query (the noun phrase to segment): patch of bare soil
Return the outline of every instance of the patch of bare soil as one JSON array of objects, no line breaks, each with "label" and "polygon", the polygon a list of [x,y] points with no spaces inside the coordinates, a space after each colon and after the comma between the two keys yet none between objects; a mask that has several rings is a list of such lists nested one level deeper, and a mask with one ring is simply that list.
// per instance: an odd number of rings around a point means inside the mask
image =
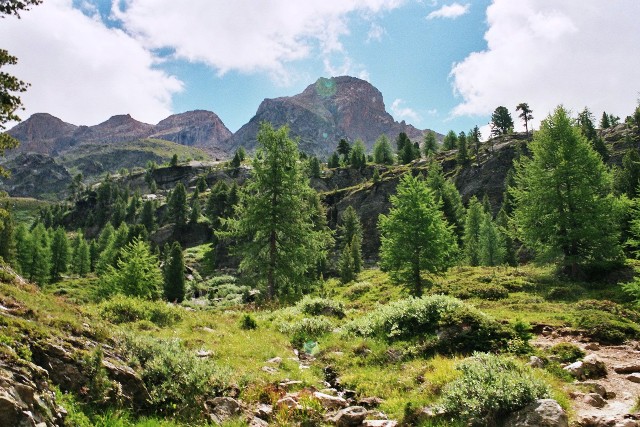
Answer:
[{"label": "patch of bare soil", "polygon": [[[571,389],[576,390],[571,393],[575,421],[571,425],[585,427],[609,426],[614,427],[633,427],[640,426],[640,414],[634,411],[634,407],[640,398],[640,342],[629,342],[624,345],[608,346],[583,341],[580,336],[560,336],[552,334],[548,336],[539,336],[532,343],[538,347],[547,348],[562,342],[569,342],[581,348],[588,355],[595,355],[597,359],[605,364],[607,371],[606,377],[575,382]],[[589,389],[598,388],[600,392],[605,394],[605,398],[600,400],[589,397]],[[579,384],[585,385],[580,388]]]}]

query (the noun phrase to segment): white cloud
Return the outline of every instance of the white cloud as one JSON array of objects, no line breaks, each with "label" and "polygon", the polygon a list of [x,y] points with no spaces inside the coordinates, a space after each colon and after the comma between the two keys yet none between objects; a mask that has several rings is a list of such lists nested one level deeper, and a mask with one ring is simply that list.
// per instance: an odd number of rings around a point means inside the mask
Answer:
[{"label": "white cloud", "polygon": [[21,97],[27,110],[21,114],[23,119],[36,112],[50,112],[64,120],[76,124],[96,124],[115,114],[128,113],[139,120],[154,123],[171,113],[171,96],[182,89],[182,83],[176,78],[154,68],[155,62],[153,56],[136,41],[121,30],[107,28],[96,18],[90,18],[72,7],[72,0],[49,0],[23,14],[20,20],[9,18],[2,20],[0,31],[2,46],[18,57],[19,63],[9,71],[32,85]]},{"label": "white cloud", "polygon": [[562,104],[576,112],[587,106],[598,118],[603,110],[625,118],[634,108],[640,85],[639,73],[640,65],[640,28],[637,24],[637,18],[640,14],[640,3],[636,0],[622,0],[604,3],[598,0],[583,0],[579,3],[550,0],[495,0],[487,10],[488,31],[484,34],[488,45],[487,50],[472,53],[460,63],[454,64],[451,74],[454,91],[463,98],[451,113],[455,116],[490,114],[499,104],[509,108],[517,124],[515,106],[521,102],[527,102],[534,112],[534,126],[558,105]]},{"label": "white cloud", "polygon": [[123,23],[124,27],[148,48],[168,48],[173,50],[176,58],[205,63],[214,68],[221,75],[231,70],[246,72],[266,71],[277,77],[286,78],[285,64],[307,58],[318,53],[324,57],[333,53],[345,51],[340,39],[349,33],[348,19],[350,14],[357,13],[370,15],[398,7],[405,0],[313,0],[292,2],[288,0],[257,1],[251,0],[192,0],[188,2],[171,0],[113,0],[113,15]]},{"label": "white cloud", "polygon": [[386,32],[386,30],[380,25],[376,23],[372,23],[368,33],[366,41],[368,42],[375,41],[380,41]]},{"label": "white cloud", "polygon": [[459,17],[468,13],[470,8],[470,4],[462,5],[456,2],[449,5],[444,5],[439,9],[432,12],[427,16],[427,19],[443,18],[454,19]]},{"label": "white cloud", "polygon": [[391,113],[396,120],[405,120],[414,124],[420,121],[420,117],[418,113],[411,108],[402,105],[406,102],[401,99],[396,99],[392,102],[391,109]]}]

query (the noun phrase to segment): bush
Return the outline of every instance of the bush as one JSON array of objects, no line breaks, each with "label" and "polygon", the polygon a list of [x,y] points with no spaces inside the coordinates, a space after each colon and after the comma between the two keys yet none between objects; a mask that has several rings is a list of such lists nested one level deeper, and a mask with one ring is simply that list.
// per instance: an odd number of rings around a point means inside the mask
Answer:
[{"label": "bush", "polygon": [[560,362],[565,363],[571,363],[576,361],[584,357],[586,353],[575,344],[563,342],[564,343],[559,343],[553,346],[548,350],[550,354],[557,356]]},{"label": "bush", "polygon": [[366,281],[361,281],[363,282],[358,282],[350,286],[346,290],[344,293],[345,296],[351,300],[353,300],[366,293],[370,291],[372,287],[371,283]]},{"label": "bush", "polygon": [[159,340],[141,336],[126,335],[121,339],[127,358],[132,365],[138,365],[142,370],[142,378],[151,396],[151,408],[160,414],[185,419],[196,419],[203,416],[204,403],[207,399],[220,395],[228,386],[229,372],[222,369],[209,360],[203,360],[183,347],[179,340]]},{"label": "bush", "polygon": [[592,310],[581,310],[578,314],[575,320],[576,326],[584,330],[587,336],[605,344],[621,344],[628,338],[635,338],[640,336],[640,326],[622,317],[619,317],[613,314],[594,309]]},{"label": "bush", "polygon": [[242,330],[253,330],[257,328],[257,323],[255,319],[249,314],[245,314],[242,318],[240,326]]},{"label": "bush", "polygon": [[397,340],[424,339],[431,340],[436,336],[437,350],[450,353],[459,352],[469,352],[475,350],[489,351],[504,347],[513,336],[513,332],[485,314],[455,298],[442,295],[433,295],[418,299],[412,298],[397,301],[381,307],[366,315],[347,324],[345,330],[356,335],[382,338],[390,341]]},{"label": "bush", "polygon": [[472,425],[483,426],[496,425],[496,422],[504,419],[506,415],[527,405],[538,399],[547,397],[550,393],[547,385],[541,380],[535,377],[530,368],[513,359],[503,356],[479,353],[475,353],[472,357],[464,360],[455,368],[461,372],[461,376],[444,387],[441,404],[444,411],[447,415],[466,422]]},{"label": "bush", "polygon": [[304,343],[308,341],[314,341],[323,335],[333,330],[334,325],[330,320],[324,317],[315,317],[311,318],[304,318],[300,320],[289,323],[281,323],[279,331],[289,336],[291,341],[296,347],[301,348]]},{"label": "bush", "polygon": [[160,327],[170,326],[178,322],[182,319],[182,312],[178,309],[163,302],[153,302],[134,297],[129,297],[121,295],[117,295],[100,305],[100,313],[102,317],[111,322],[117,324],[141,321],[145,320],[151,322]]},{"label": "bush", "polygon": [[340,319],[345,317],[344,304],[341,302],[326,298],[320,298],[318,297],[314,298],[306,296],[297,305],[298,307],[303,313],[315,316],[320,315],[336,317]]}]

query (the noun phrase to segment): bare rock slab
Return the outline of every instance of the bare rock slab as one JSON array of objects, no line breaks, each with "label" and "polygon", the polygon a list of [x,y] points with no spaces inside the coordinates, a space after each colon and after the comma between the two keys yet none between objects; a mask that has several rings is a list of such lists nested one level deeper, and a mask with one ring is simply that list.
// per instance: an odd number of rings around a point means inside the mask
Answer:
[{"label": "bare rock slab", "polygon": [[505,422],[504,427],[569,427],[568,419],[567,415],[558,402],[552,399],[540,399],[532,404],[510,415]]}]

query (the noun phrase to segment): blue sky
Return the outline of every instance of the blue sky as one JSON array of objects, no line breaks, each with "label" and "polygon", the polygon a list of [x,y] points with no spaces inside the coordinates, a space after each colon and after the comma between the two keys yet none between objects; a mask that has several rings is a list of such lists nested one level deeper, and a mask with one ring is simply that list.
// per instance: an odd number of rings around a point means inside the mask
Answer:
[{"label": "blue sky", "polygon": [[527,101],[535,113],[534,127],[560,102],[576,112],[587,106],[599,117],[603,110],[623,117],[630,114],[640,96],[640,28],[634,20],[640,15],[640,2],[633,0],[606,2],[598,0],[492,0],[470,1],[412,0],[273,0],[262,2],[246,0],[48,0],[24,14],[20,20],[9,17],[0,22],[0,41],[21,62],[10,71],[33,85],[23,97],[25,108],[23,119],[36,112],[47,112],[75,124],[96,124],[115,114],[129,113],[136,119],[153,124],[171,114],[200,108],[216,112],[233,132],[251,118],[263,99],[297,94],[319,77],[348,74],[368,80],[382,92],[388,111],[398,120],[444,133],[449,130],[466,131],[475,125],[485,126],[495,106],[506,105],[516,117],[515,105]]}]

